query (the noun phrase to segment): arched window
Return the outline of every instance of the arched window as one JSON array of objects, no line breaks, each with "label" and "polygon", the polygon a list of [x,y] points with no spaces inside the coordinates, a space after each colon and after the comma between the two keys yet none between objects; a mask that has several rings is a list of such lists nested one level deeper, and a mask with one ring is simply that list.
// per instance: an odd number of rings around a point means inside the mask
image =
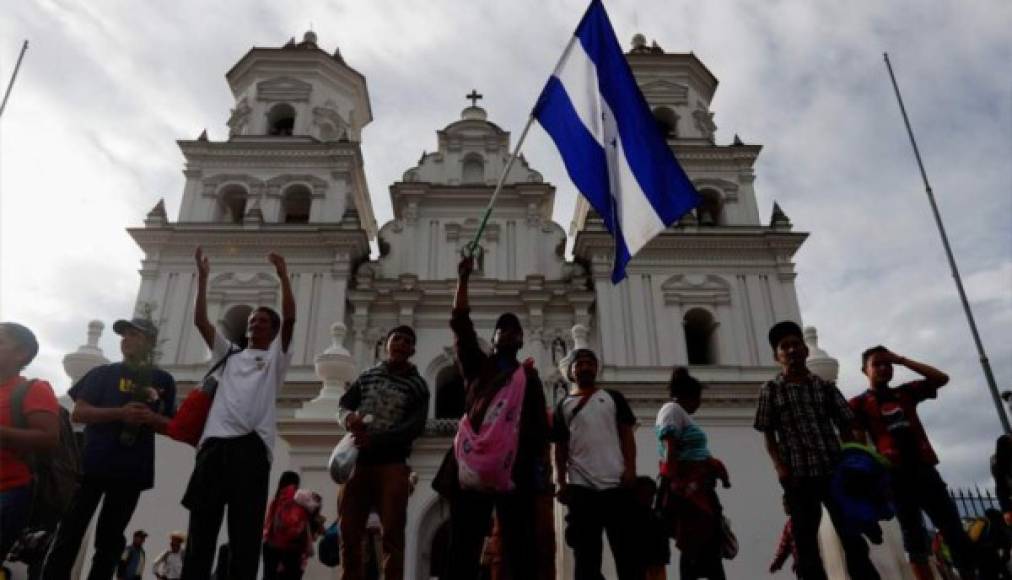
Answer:
[{"label": "arched window", "polygon": [[711,189],[704,189],[699,191],[701,199],[700,204],[697,209],[698,224],[702,226],[724,225],[723,206],[722,195],[718,191]]},{"label": "arched window", "polygon": [[285,190],[282,200],[282,223],[309,223],[312,199],[310,189],[304,185],[293,185]]},{"label": "arched window", "polygon": [[248,194],[246,189],[242,185],[234,184],[229,185],[222,189],[219,196],[219,220],[224,222],[237,223],[241,223],[246,212]]},{"label": "arched window", "polygon": [[467,184],[484,184],[485,180],[484,161],[480,155],[474,154],[470,154],[463,160],[462,177],[462,183]]},{"label": "arched window", "polygon": [[273,106],[268,113],[268,135],[284,135],[289,136],[293,134],[296,113],[293,107],[286,103],[280,103]]},{"label": "arched window", "polygon": [[245,341],[248,324],[248,320],[254,309],[248,305],[236,305],[227,310],[220,324],[221,329],[223,336],[233,343],[239,345],[244,345]]},{"label": "arched window", "polygon": [[683,319],[683,322],[689,365],[711,365],[717,363],[716,340],[716,324],[711,313],[701,308],[693,308],[686,313]]},{"label": "arched window", "polygon": [[465,400],[465,387],[464,380],[455,366],[447,366],[440,370],[435,379],[435,389],[436,393],[435,402],[435,418],[440,419],[444,418],[451,419],[458,419],[464,414]]},{"label": "arched window", "polygon": [[657,124],[666,138],[677,138],[677,124],[678,118],[676,113],[672,109],[662,106],[653,109],[653,115]]}]

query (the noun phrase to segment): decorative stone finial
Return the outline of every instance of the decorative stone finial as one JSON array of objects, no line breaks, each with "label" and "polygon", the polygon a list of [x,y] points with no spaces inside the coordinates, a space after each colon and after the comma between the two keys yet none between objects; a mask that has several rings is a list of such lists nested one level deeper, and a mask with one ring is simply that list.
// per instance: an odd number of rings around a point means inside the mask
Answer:
[{"label": "decorative stone finial", "polygon": [[89,371],[93,368],[109,362],[98,345],[104,326],[100,320],[94,320],[88,323],[87,340],[86,344],[80,346],[75,352],[67,354],[63,360],[64,370],[75,383]]},{"label": "decorative stone finial", "polygon": [[642,34],[638,33],[633,36],[632,41],[632,46],[633,50],[642,49],[646,48],[647,42],[646,37]]},{"label": "decorative stone finial", "polygon": [[317,397],[303,405],[295,414],[298,419],[331,419],[335,417],[338,410],[339,402],[346,384],[356,376],[356,369],[354,360],[344,344],[348,328],[341,322],[335,322],[331,326],[332,343],[326,350],[315,357],[315,370],[318,377],[322,380],[323,384]]},{"label": "decorative stone finial", "polygon": [[[157,203],[147,215],[144,221],[145,227],[156,227],[164,225],[167,223],[167,216],[164,203],[164,199],[160,199]],[[101,323],[97,321],[93,321],[96,322]]]},{"label": "decorative stone finial", "polygon": [[804,340],[809,350],[809,355],[807,361],[808,368],[815,374],[824,380],[836,382],[839,372],[839,362],[825,351],[819,347],[816,328],[812,326],[807,326],[803,328]]},{"label": "decorative stone finial", "polygon": [[200,141],[205,142],[209,141],[206,127],[199,135],[197,140]]},{"label": "decorative stone finial", "polygon": [[790,230],[792,226],[791,222],[787,215],[785,214],[776,201],[774,201],[770,225],[773,229],[783,229]]},{"label": "decorative stone finial", "polygon": [[738,146],[736,147],[744,146],[743,142],[740,138],[738,134],[735,134],[734,137],[733,141],[732,146]]},{"label": "decorative stone finial", "polygon": [[462,111],[461,116],[463,120],[487,120],[487,114],[485,110],[477,105],[478,100],[483,99],[483,95],[479,94],[475,89],[474,89],[464,98],[471,100],[471,105]]}]

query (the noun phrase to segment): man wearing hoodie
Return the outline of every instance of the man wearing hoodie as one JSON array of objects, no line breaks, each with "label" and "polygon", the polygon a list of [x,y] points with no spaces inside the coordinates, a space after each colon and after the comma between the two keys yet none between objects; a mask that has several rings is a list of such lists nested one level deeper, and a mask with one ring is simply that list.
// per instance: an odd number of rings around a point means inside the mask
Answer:
[{"label": "man wearing hoodie", "polygon": [[[355,469],[350,479],[342,488],[339,499],[339,512],[342,541],[342,580],[363,580],[362,543],[370,513],[376,511],[382,524],[383,569],[386,580],[403,579],[406,513],[411,486],[410,469],[406,463],[413,441],[423,433],[429,405],[429,391],[426,383],[410,360],[415,351],[416,335],[411,327],[403,325],[390,330],[386,339],[386,360],[361,374],[350,386],[340,401],[339,421],[353,434],[355,443],[360,450]],[[372,416],[371,422],[364,421],[367,416]]]}]

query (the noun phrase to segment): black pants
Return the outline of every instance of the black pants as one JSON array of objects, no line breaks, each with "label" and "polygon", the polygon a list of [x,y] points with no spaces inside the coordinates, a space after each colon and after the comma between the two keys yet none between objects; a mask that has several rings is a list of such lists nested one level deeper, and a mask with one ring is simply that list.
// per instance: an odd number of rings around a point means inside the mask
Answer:
[{"label": "black pants", "polygon": [[112,578],[126,544],[124,533],[136,507],[141,491],[134,483],[85,476],[59,526],[44,563],[42,578],[46,580],[68,580],[81,546],[82,541],[100,501],[102,506],[95,529],[94,554],[88,580],[108,580]]},{"label": "black pants", "polygon": [[797,567],[798,577],[804,580],[823,580],[827,578],[819,551],[818,532],[822,515],[822,507],[824,504],[840,538],[845,555],[847,570],[851,578],[865,580],[879,580],[880,577],[870,560],[868,546],[860,535],[842,533],[841,516],[838,506],[830,497],[828,477],[797,477],[785,486],[786,499],[790,515],[793,521],[793,527],[798,556]]},{"label": "black pants", "polygon": [[569,485],[565,536],[567,544],[573,549],[575,563],[574,580],[602,580],[601,567],[603,547],[602,533],[607,534],[620,580],[638,580],[643,578],[644,573],[635,543],[637,533],[635,517],[638,512],[634,497],[630,490],[622,488],[599,490],[577,485]]},{"label": "black pants", "polygon": [[301,552],[279,550],[266,544],[263,547],[263,561],[264,567],[263,576],[263,580],[301,580],[303,573],[301,566],[302,555]]},{"label": "black pants", "polygon": [[259,565],[262,536],[267,501],[270,464],[266,446],[255,432],[241,437],[208,439],[198,451],[194,470],[182,502],[190,512],[187,549],[184,557],[182,580],[205,580],[210,577],[219,531],[227,508],[227,520],[230,558],[228,569],[229,580],[255,580]]},{"label": "black pants", "polygon": [[898,520],[902,528],[904,545],[912,562],[928,563],[931,553],[930,539],[925,528],[922,511],[928,515],[935,527],[939,530],[950,549],[957,568],[964,574],[973,569],[973,546],[963,527],[957,508],[949,495],[947,487],[934,465],[917,464],[892,471],[893,496]]},{"label": "black pants", "polygon": [[720,535],[715,535],[712,541],[702,547],[694,556],[690,556],[685,553],[681,553],[679,559],[679,580],[698,580],[704,578],[710,580],[726,580],[720,548]]},{"label": "black pants", "polygon": [[480,558],[485,539],[491,528],[491,516],[494,508],[498,518],[504,558],[513,579],[533,579],[537,578],[536,563],[536,538],[534,526],[536,509],[536,496],[532,493],[517,492],[501,494],[482,493],[470,491],[460,491],[451,501],[450,543],[446,574],[443,580],[473,580],[479,577]]}]

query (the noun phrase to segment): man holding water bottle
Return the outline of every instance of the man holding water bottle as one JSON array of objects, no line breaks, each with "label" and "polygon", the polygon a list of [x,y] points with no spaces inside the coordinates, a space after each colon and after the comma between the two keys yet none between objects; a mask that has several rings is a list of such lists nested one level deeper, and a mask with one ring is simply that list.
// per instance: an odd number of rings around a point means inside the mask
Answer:
[{"label": "man holding water bottle", "polygon": [[389,330],[385,344],[386,359],[360,375],[349,387],[340,401],[339,420],[352,434],[359,453],[354,472],[340,491],[338,508],[342,542],[342,580],[363,580],[363,541],[370,512],[378,513],[382,526],[382,564],[385,580],[399,580],[403,579],[406,514],[411,485],[409,480],[410,470],[406,463],[413,441],[423,433],[429,405],[429,391],[425,381],[410,360],[415,352],[416,335],[411,327],[404,325]]}]

